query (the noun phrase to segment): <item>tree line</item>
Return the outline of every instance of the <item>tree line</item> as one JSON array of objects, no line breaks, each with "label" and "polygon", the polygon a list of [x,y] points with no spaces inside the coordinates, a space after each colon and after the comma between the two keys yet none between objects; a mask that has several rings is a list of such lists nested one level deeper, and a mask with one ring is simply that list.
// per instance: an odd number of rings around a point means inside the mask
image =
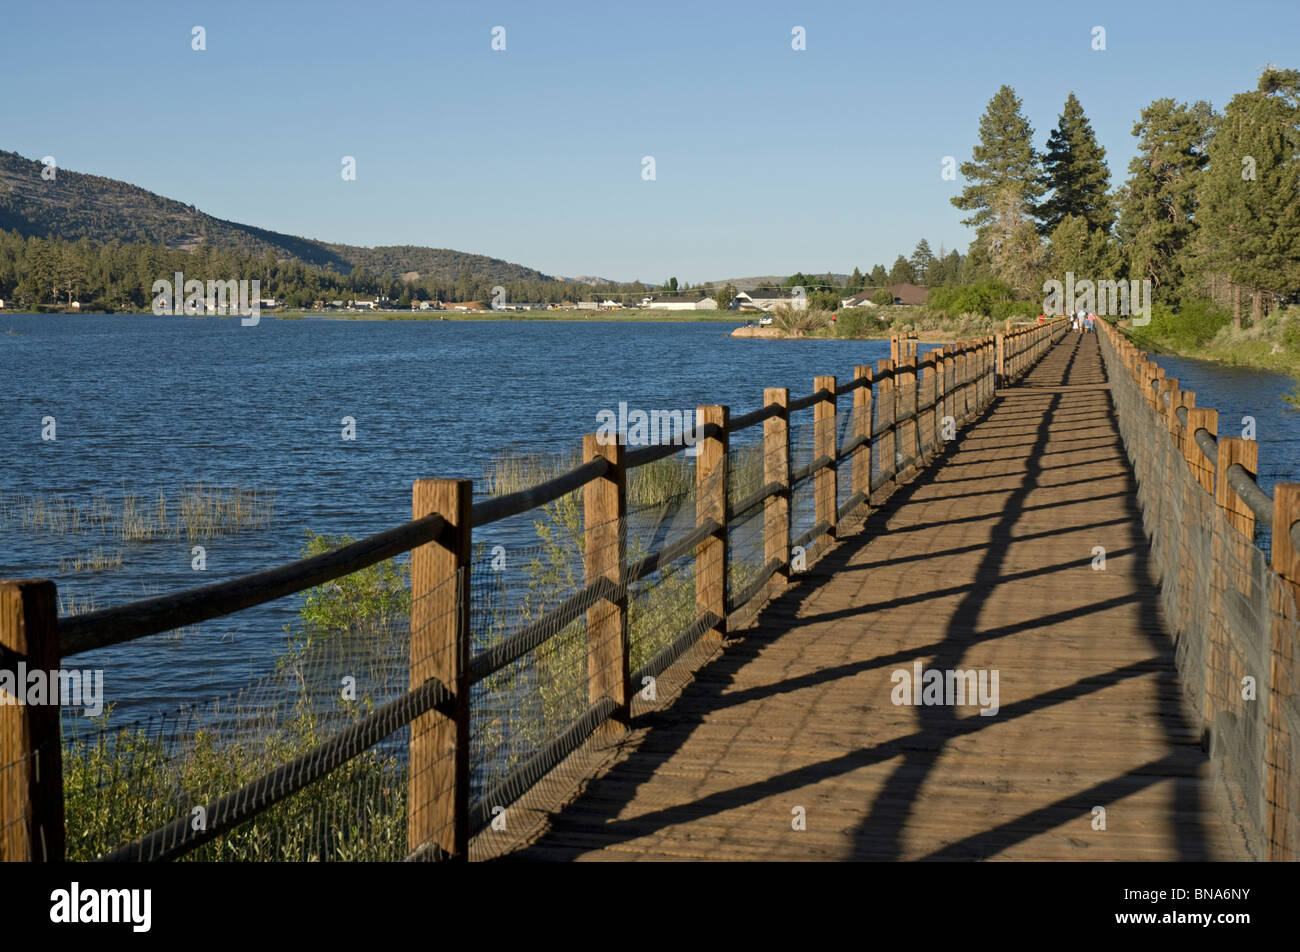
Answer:
[{"label": "tree line", "polygon": [[1155,300],[1171,306],[1208,299],[1231,310],[1234,325],[1240,327],[1247,304],[1254,320],[1300,294],[1300,72],[1266,66],[1255,89],[1236,94],[1220,113],[1207,102],[1180,103],[1171,98],[1156,99],[1141,111],[1132,131],[1139,143],[1125,182],[1112,190],[1105,155],[1077,98],[1071,92],[1041,154],[1033,145],[1033,130],[1012,87],[1003,85],[993,97],[980,121],[978,144],[959,170],[968,184],[951,200],[977,232],[968,252],[968,279],[1001,281],[1023,300],[1040,296],[1043,282],[1073,271],[1078,278],[1150,280]]},{"label": "tree line", "polygon": [[501,281],[463,269],[454,279],[429,276],[410,281],[357,266],[344,273],[329,267],[316,267],[294,258],[282,259],[269,250],[259,254],[246,249],[217,247],[204,243],[189,251],[154,243],[95,243],[84,237],[72,242],[59,238],[24,237],[17,230],[0,232],[0,297],[8,308],[65,308],[76,302],[81,310],[130,311],[149,310],[154,299],[153,283],[183,271],[186,280],[259,280],[261,297],[276,299],[291,308],[311,308],[318,302],[383,299],[400,308],[417,301],[493,303],[495,287],[504,287],[507,302],[555,304],[614,295],[636,301],[653,289],[640,283],[596,285],[537,279]]}]

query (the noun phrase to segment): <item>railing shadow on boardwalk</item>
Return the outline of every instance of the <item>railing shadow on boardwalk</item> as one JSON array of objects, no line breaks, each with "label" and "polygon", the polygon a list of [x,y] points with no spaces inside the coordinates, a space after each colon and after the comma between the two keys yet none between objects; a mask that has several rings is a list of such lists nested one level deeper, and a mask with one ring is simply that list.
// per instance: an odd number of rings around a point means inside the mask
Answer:
[{"label": "railing shadow on boardwalk", "polygon": [[[973,424],[969,433],[978,434],[1000,410],[1026,400],[1037,408],[1024,417],[1038,420],[1027,454],[1024,474],[1008,496],[985,544],[863,563],[861,554],[890,531],[890,521],[924,491],[938,487],[940,475],[950,475],[958,447],[955,442],[868,516],[863,525],[767,605],[762,616],[771,623],[746,633],[700,670],[671,708],[646,714],[641,723],[646,732],[632,754],[590,785],[582,797],[582,818],[571,823],[562,811],[553,818],[553,830],[535,845],[550,859],[587,853],[590,841],[567,845],[573,832],[596,834],[603,846],[649,837],[671,826],[722,813],[886,761],[899,760],[877,795],[862,804],[863,819],[852,834],[850,859],[902,859],[901,839],[912,812],[921,809],[922,791],[944,749],[953,740],[992,726],[990,718],[960,717],[952,706],[917,706],[917,729],[903,736],[698,798],[622,819],[643,782],[669,764],[708,714],[765,698],[926,660],[933,669],[957,669],[972,645],[1011,635],[1027,626],[980,629],[980,615],[1005,579],[1037,577],[1050,584],[1054,575],[1088,565],[1087,557],[1012,573],[1006,566],[1007,545],[1025,516],[1029,494],[1040,486],[1052,423],[1075,415],[1067,395],[1046,388],[1091,386],[1073,398],[1092,428],[1105,424],[1103,447],[1118,456],[1124,449],[1112,416],[1104,372],[1080,372],[1075,366],[1082,340],[1078,338],[1067,354],[1054,353],[1031,372],[1019,390],[1003,393]],[[927,854],[928,859],[981,859],[1060,826],[1064,817],[1085,816],[1096,803],[1108,803],[1175,775],[1175,813],[1192,818],[1174,831],[1178,857],[1189,861],[1211,858],[1197,814],[1201,807],[1195,782],[1177,774],[1204,755],[1189,749],[1180,736],[1192,731],[1177,696],[1173,644],[1164,636],[1132,471],[1125,471],[1122,520],[1128,527],[1128,549],[1109,553],[1112,558],[1131,555],[1136,593],[1117,600],[1137,604],[1152,656],[1003,707],[994,721],[1005,723],[1159,669],[1158,720],[1167,726],[1168,755],[1065,796],[1006,823],[994,824]],[[851,621],[870,639],[872,618],[882,604],[812,615],[800,615],[809,598],[826,580],[842,573],[859,573],[938,554],[983,552],[969,578],[953,578],[950,585],[894,599],[885,604],[919,606],[938,598],[960,594],[960,600],[935,641],[728,694],[743,669],[784,634],[784,623]],[[1100,599],[1093,604],[1043,615],[1031,624],[1049,626],[1115,607],[1116,599]],[[1051,485],[1083,487],[1112,479],[1096,476]],[[948,501],[993,491],[975,490],[942,497]],[[518,858],[538,855],[526,848]]]}]

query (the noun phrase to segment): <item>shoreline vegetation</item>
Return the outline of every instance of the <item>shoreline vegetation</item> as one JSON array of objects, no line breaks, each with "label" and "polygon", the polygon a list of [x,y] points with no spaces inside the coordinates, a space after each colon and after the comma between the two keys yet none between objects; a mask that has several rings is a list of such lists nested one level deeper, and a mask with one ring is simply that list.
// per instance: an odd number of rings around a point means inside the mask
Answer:
[{"label": "shoreline vegetation", "polygon": [[1150,324],[1141,328],[1123,328],[1135,344],[1153,356],[1163,354],[1235,367],[1285,374],[1292,378],[1295,387],[1284,399],[1293,406],[1300,407],[1300,310],[1293,307],[1283,307],[1253,321],[1248,326],[1236,327],[1231,312],[1206,300],[1193,300],[1184,303],[1178,311],[1159,304],[1154,308]]}]

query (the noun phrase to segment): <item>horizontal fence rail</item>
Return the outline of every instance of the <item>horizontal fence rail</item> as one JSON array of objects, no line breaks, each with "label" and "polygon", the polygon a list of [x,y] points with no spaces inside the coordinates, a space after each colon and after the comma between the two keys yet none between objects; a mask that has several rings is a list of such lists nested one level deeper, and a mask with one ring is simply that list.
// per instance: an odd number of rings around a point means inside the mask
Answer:
[{"label": "horizontal fence rail", "polygon": [[[1162,606],[1175,639],[1175,658],[1184,692],[1200,715],[1214,777],[1253,858],[1292,861],[1300,857],[1300,625],[1295,604],[1300,600],[1300,482],[1277,483],[1271,497],[1257,484],[1258,442],[1218,434],[1218,412],[1206,407],[1114,327],[1101,320],[1097,326],[1123,440],[1138,483],[1138,497],[1159,578]],[[1268,554],[1254,543],[1258,526],[1272,530]]]},{"label": "horizontal fence rail", "polygon": [[[627,724],[634,685],[659,675],[695,646],[720,646],[735,615],[756,609],[836,537],[842,522],[860,516],[927,461],[992,402],[998,388],[1021,378],[1066,330],[1061,319],[933,350],[919,359],[914,335],[893,339],[890,359],[857,368],[848,383],[821,375],[808,396],[791,399],[786,389],[767,388],[760,408],[732,418],[726,406],[699,407],[693,449],[695,526],[643,556],[627,555],[628,472],[683,453],[683,445],[628,446],[590,434],[584,438],[581,463],[567,472],[522,490],[474,502],[470,480],[422,479],[413,486],[412,521],[332,551],[230,580],[72,617],[56,618],[54,584],[44,580],[0,581],[0,663],[54,670],[64,658],[227,615],[327,583],[403,553],[411,552],[409,690],[297,757],[203,806],[206,824],[200,829],[186,813],[101,855],[104,860],[174,859],[247,823],[408,727],[407,859],[467,859],[469,841],[605,724]],[[485,648],[473,653],[470,578],[474,530],[560,501],[581,491],[584,582],[577,591]],[[586,642],[588,700],[567,726],[471,799],[470,727],[474,690],[575,629]],[[59,706],[0,706],[0,859],[61,860],[65,849]],[[636,671],[630,670],[629,603],[636,589],[687,558],[693,558],[694,612]],[[742,576],[729,538],[736,525],[756,523],[762,559]],[[811,456],[796,465],[790,415],[813,410]],[[812,493],[811,526],[795,536],[795,493]],[[742,494],[740,481],[744,453],[761,453],[761,471]],[[733,436],[762,425],[756,443],[732,446]],[[839,398],[852,400],[851,410],[839,413]]]}]

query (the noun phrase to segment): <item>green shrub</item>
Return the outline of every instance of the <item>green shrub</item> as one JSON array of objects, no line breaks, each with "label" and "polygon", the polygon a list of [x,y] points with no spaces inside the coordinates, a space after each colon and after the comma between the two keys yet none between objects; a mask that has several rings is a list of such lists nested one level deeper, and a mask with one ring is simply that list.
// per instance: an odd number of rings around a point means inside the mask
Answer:
[{"label": "green shrub", "polygon": [[1153,302],[1150,323],[1144,327],[1134,329],[1135,336],[1147,340],[1158,339],[1166,341],[1177,347],[1189,348],[1205,344],[1231,323],[1231,313],[1210,301],[1199,298],[1187,298],[1176,309],[1167,304]]},{"label": "green shrub", "polygon": [[955,285],[932,289],[928,295],[927,304],[928,309],[943,313],[953,319],[965,313],[972,313],[998,317],[1000,308],[1003,313],[1010,307],[1018,314],[1038,306],[1016,301],[1012,288],[1005,283],[993,280],[986,280],[967,285]]},{"label": "green shrub", "polygon": [[[409,614],[410,606],[409,567],[388,559],[306,591],[300,616],[310,629],[325,632],[346,631],[368,621]],[[309,532],[303,556],[313,556],[330,551],[356,541],[352,536],[313,535]]]},{"label": "green shrub", "polygon": [[1282,312],[1282,343],[1285,348],[1294,352],[1300,353],[1300,310],[1292,308]]},{"label": "green shrub", "polygon": [[872,303],[878,306],[888,306],[894,304],[894,296],[892,291],[887,288],[881,288],[874,293],[871,299]]},{"label": "green shrub", "polygon": [[868,337],[883,332],[887,325],[874,314],[870,308],[862,307],[848,309],[838,312],[835,324],[836,337],[848,339],[858,339]]}]

